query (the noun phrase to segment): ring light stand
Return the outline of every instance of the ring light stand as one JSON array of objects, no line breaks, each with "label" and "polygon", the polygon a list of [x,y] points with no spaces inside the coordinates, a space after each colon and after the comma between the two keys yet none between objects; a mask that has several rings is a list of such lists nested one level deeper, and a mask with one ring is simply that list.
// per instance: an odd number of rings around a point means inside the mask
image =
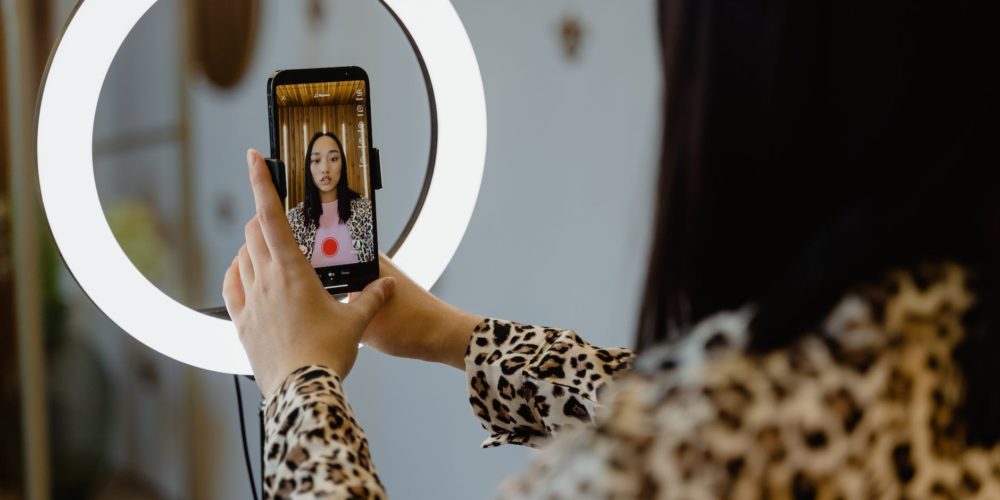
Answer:
[{"label": "ring light stand", "polygon": [[[99,94],[109,68],[124,39],[155,0],[84,0],[78,4],[50,60],[39,100],[37,131],[38,180],[44,210],[55,241],[66,266],[89,298],[119,327],[154,350],[189,365],[223,373],[251,374],[250,364],[231,322],[191,310],[163,293],[135,268],[112,234],[100,205],[93,168],[93,130]],[[418,58],[427,86],[432,118],[432,139],[428,171],[417,206],[402,235],[389,252],[395,263],[424,288],[430,288],[442,274],[457,249],[470,220],[482,180],[486,149],[486,104],[481,75],[471,42],[452,4],[447,0],[381,0],[408,36]],[[66,158],[78,159],[67,165]]]},{"label": "ring light stand", "polygon": [[[134,267],[113,236],[100,205],[93,168],[93,128],[99,95],[111,63],[130,31],[156,0],[83,0],[78,4],[49,61],[38,107],[37,136],[38,181],[44,210],[55,241],[66,266],[89,298],[117,325],[148,347],[191,366],[237,375],[251,373],[249,362],[231,321],[199,313],[171,299],[152,284]],[[426,177],[416,208],[400,237],[387,254],[422,287],[430,289],[450,262],[470,221],[483,176],[486,147],[486,107],[481,75],[469,37],[449,0],[380,0],[405,32],[418,58],[427,87],[431,113],[431,149]],[[235,380],[244,453],[253,495],[257,499],[251,467],[238,376]],[[66,166],[66,157],[80,160]],[[261,446],[264,439],[261,419]]]}]

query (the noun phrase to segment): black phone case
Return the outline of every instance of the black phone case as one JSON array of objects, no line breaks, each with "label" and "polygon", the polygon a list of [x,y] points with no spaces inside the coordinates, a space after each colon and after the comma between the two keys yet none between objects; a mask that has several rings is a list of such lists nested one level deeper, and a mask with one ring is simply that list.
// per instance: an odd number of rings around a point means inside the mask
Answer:
[{"label": "black phone case", "polygon": [[[339,289],[328,289],[329,293],[333,295],[362,290],[368,284],[378,278],[378,259],[376,258],[364,272],[353,275],[347,282],[346,287]],[[280,159],[274,158],[265,159],[273,183],[283,204],[286,203],[288,192],[286,182],[286,167]],[[275,120],[274,111],[273,92],[275,76],[282,72],[278,71],[267,80],[268,125],[270,148],[270,155],[276,158],[278,149],[277,137],[274,124]],[[383,188],[379,150],[372,146],[374,139],[370,139],[369,149],[370,153],[371,185],[374,191]],[[228,312],[224,306],[198,309],[199,311],[210,316],[222,319],[230,319]],[[368,84],[368,78],[360,68],[351,67],[347,68],[328,68],[316,71],[337,72],[344,70],[348,72],[359,72],[364,75],[364,79]],[[373,235],[376,253],[378,251],[377,238],[377,222],[374,209],[375,199],[373,191],[372,196],[373,210]],[[329,278],[318,275],[324,286],[333,283]],[[369,84],[368,89],[369,95],[367,103],[370,111],[371,92]],[[369,112],[369,138],[371,126]]]},{"label": "black phone case", "polygon": [[268,124],[269,132],[270,158],[266,160],[273,181],[283,203],[287,200],[287,192],[285,166],[279,157],[278,133],[276,127],[276,113],[274,95],[274,90],[277,85],[310,81],[339,81],[357,79],[365,81],[368,95],[366,101],[369,144],[368,143],[372,210],[373,243],[377,258],[370,262],[317,270],[317,276],[331,295],[360,291],[379,276],[378,259],[377,216],[375,191],[382,188],[382,179],[379,149],[373,147],[374,141],[371,131],[371,97],[370,84],[367,74],[360,67],[343,67],[277,71],[267,81]]}]

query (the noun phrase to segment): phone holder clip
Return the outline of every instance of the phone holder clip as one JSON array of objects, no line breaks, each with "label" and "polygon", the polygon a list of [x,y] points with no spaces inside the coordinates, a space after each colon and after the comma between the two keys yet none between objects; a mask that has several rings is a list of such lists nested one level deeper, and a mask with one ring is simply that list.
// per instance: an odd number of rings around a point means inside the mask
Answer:
[{"label": "phone holder clip", "polygon": [[279,159],[267,158],[265,161],[271,176],[271,180],[275,187],[282,204],[284,204],[287,197],[287,191],[285,167],[284,163]]},{"label": "phone holder clip", "polygon": [[378,190],[383,189],[380,160],[380,153],[378,148],[371,148],[371,163],[373,183],[373,189]]}]

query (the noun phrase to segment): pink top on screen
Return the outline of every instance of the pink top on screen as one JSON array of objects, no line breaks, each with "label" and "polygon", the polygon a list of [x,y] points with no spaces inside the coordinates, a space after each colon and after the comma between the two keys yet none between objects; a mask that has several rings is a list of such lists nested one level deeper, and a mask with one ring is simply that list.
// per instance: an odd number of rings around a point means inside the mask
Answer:
[{"label": "pink top on screen", "polygon": [[339,219],[338,201],[322,203],[323,212],[320,218],[320,223],[316,233],[311,263],[314,268],[319,268],[351,264],[356,264],[358,260],[354,250],[349,227]]}]

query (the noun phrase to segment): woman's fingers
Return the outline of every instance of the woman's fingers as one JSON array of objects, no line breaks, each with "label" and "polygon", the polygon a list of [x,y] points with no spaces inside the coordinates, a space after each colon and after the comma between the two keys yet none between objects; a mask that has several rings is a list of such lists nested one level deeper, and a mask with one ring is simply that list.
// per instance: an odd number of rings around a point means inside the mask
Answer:
[{"label": "woman's fingers", "polygon": [[258,218],[256,216],[249,221],[245,227],[245,232],[246,246],[252,263],[255,269],[260,269],[263,265],[272,259],[262,232]]},{"label": "woman's fingers", "polygon": [[[382,278],[391,277],[396,278],[401,277],[405,280],[409,280],[384,252],[378,252],[379,266],[379,277]],[[350,292],[348,295],[348,303],[354,302],[361,292]]]},{"label": "woman's fingers", "polygon": [[287,262],[294,258],[301,258],[301,253],[298,249],[291,232],[284,209],[278,196],[263,158],[258,151],[250,149],[247,156],[250,180],[254,196],[258,220],[271,257],[281,262]]},{"label": "woman's fingers", "polygon": [[224,302],[231,319],[235,320],[242,311],[245,304],[245,293],[241,281],[238,264],[238,257],[233,260],[225,274],[223,285],[223,296]]},{"label": "woman's fingers", "polygon": [[243,245],[238,254],[238,269],[243,291],[245,296],[250,294],[255,278],[255,269],[248,250],[247,245]]},{"label": "woman's fingers", "polygon": [[368,285],[361,293],[351,297],[349,307],[355,308],[360,311],[366,324],[373,318],[378,311],[392,296],[395,290],[396,283],[394,278],[381,278]]}]

